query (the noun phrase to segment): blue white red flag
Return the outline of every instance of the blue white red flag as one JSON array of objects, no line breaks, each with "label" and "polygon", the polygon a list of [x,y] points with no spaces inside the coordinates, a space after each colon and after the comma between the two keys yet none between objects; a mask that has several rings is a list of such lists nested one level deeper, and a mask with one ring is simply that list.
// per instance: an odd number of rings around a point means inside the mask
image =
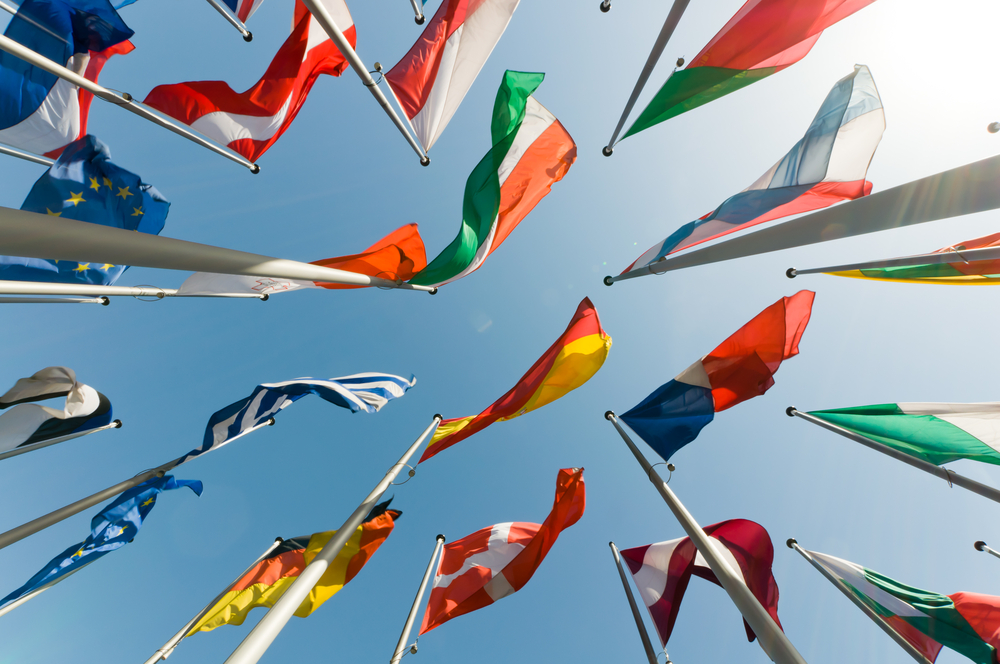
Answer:
[{"label": "blue white red flag", "polygon": [[262,4],[263,0],[222,0],[237,16],[244,24]]}]

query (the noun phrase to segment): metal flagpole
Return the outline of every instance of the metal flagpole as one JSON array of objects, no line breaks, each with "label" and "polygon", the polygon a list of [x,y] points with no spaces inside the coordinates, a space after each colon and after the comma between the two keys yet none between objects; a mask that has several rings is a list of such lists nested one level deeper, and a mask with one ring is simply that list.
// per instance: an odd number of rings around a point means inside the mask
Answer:
[{"label": "metal flagpole", "polygon": [[[416,595],[406,620],[398,642],[389,664],[398,664],[406,652],[408,640],[427,586],[434,570],[434,565],[445,542],[445,537],[439,533],[436,539],[436,544],[433,552],[421,581]],[[418,647],[414,643],[410,648],[411,654],[416,654]]]},{"label": "metal flagpole", "polygon": [[87,303],[98,304],[106,306],[110,304],[110,300],[106,297],[89,298],[67,297],[63,298],[57,297],[0,297],[0,304],[41,304],[64,303],[76,303],[80,304]]},{"label": "metal flagpole", "polygon": [[46,166],[50,166],[55,163],[54,160],[27,152],[8,146],[0,144],[0,154],[16,157],[27,161]]},{"label": "metal flagpole", "polygon": [[[246,298],[268,300],[267,294],[253,293],[201,294],[195,295],[179,294],[177,289],[162,288],[147,286],[113,286],[86,284],[69,284],[11,281],[0,281],[0,294],[9,295],[85,295],[108,296],[153,297],[159,299],[170,297],[211,297]],[[104,304],[105,297],[100,299],[88,300]],[[35,302],[48,302],[54,300],[38,298]]]},{"label": "metal flagpole", "polygon": [[[624,570],[620,560],[619,551],[613,541],[609,543],[629,604],[638,631],[648,660],[649,664],[657,664],[657,656],[649,637],[629,584]],[[668,655],[666,664],[672,664]]]},{"label": "metal flagpole", "polygon": [[1000,552],[997,551],[988,546],[985,542],[981,541],[974,542],[974,547],[977,551],[986,552],[994,556],[995,557],[1000,558]]},{"label": "metal flagpole", "polygon": [[422,8],[419,0],[410,0],[410,1],[415,13],[415,21],[417,25],[421,25],[425,22],[425,18],[422,12]]},{"label": "metal flagpole", "polygon": [[1000,502],[1000,490],[985,485],[951,471],[905,453],[866,437],[820,419],[807,413],[799,411],[793,407],[787,407],[786,414],[790,417],[798,417],[905,463],[943,479],[949,483],[959,486],[996,502]]},{"label": "metal flagpole", "polygon": [[153,664],[170,656],[177,645],[187,634],[234,586],[240,580],[285,540],[277,536],[271,546],[242,572],[221,592],[148,659],[144,664]]},{"label": "metal flagpole", "polygon": [[420,163],[426,167],[431,161],[416,140],[410,135],[405,126],[369,73],[369,71],[341,31],[328,11],[318,0],[302,0],[305,5],[320,24],[336,46],[345,57],[362,81],[420,158]]},{"label": "metal flagpole", "polygon": [[758,638],[758,642],[769,658],[777,664],[807,664],[802,657],[743,581],[739,573],[732,569],[700,526],[645,458],[621,426],[614,412],[609,410],[604,415],[614,426],[670,509],[735,605]]},{"label": "metal flagpole", "polygon": [[208,0],[209,3],[234,27],[240,32],[245,42],[251,42],[253,38],[252,33],[247,29],[245,25],[229,8],[217,0]]},{"label": "metal flagpole", "polygon": [[82,432],[74,433],[33,443],[29,445],[22,446],[0,453],[0,460],[6,459],[39,449],[77,438],[90,435],[104,430],[122,428],[122,421],[116,418],[112,423]]},{"label": "metal flagpole", "polygon": [[843,581],[837,578],[811,556],[809,552],[802,548],[793,537],[785,541],[788,547],[795,550],[804,558],[863,612],[885,632],[912,657],[922,664],[934,664],[928,659],[911,644],[893,629],[884,619],[858,598],[846,585]]},{"label": "metal flagpole", "polygon": [[0,616],[2,616],[32,599],[57,584],[67,579],[71,576],[85,568],[92,563],[88,563],[50,583],[34,590],[4,607],[0,609]]},{"label": "metal flagpole", "polygon": [[254,174],[260,170],[257,165],[234,151],[206,137],[189,126],[159,112],[133,99],[131,95],[106,88],[33,51],[4,35],[0,35],[0,49],[92,93],[103,100],[121,107],[139,116],[188,139],[250,169]]},{"label": "metal flagpole", "polygon": [[[437,428],[443,417],[437,413],[425,430],[390,469],[367,497],[355,510],[264,616],[243,641],[226,660],[226,664],[254,664],[260,659],[291,617],[319,580],[370,511],[375,505],[413,455],[420,449]],[[411,467],[410,476],[414,476],[415,472]]]},{"label": "metal flagpole", "polygon": [[[672,6],[635,85],[609,142],[602,150],[603,155],[607,157],[611,156],[618,137],[638,97],[642,91],[689,2],[689,0],[674,0]],[[606,0],[601,6],[602,11],[608,11],[610,7],[610,0]]]},{"label": "metal flagpole", "polygon": [[798,275],[856,270],[900,267],[917,265],[951,263],[995,260],[1000,259],[1000,247],[989,247],[985,248],[958,251],[956,250],[909,256],[883,260],[872,261],[819,268],[804,269],[790,268],[786,271],[786,276],[793,278]]}]

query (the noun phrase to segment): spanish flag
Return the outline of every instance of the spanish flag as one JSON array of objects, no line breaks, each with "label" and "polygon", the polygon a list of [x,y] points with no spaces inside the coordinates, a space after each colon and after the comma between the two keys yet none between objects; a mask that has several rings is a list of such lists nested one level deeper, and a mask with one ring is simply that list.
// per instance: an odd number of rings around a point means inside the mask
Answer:
[{"label": "spanish flag", "polygon": [[602,329],[596,309],[588,297],[583,299],[564,333],[527,372],[511,390],[477,416],[443,420],[420,460],[425,461],[438,453],[498,421],[509,420],[541,407],[558,399],[587,382],[603,365],[612,344],[612,338]]},{"label": "spanish flag", "polygon": [[[253,607],[272,607],[281,596],[337,531],[330,531],[285,540],[232,586],[225,596],[203,616],[185,636],[190,636],[198,632],[209,631],[226,624],[241,625]],[[401,511],[388,509],[391,499],[374,508],[296,611],[295,616],[306,617],[339,591],[356,576],[393,530],[395,520],[401,515]]]}]

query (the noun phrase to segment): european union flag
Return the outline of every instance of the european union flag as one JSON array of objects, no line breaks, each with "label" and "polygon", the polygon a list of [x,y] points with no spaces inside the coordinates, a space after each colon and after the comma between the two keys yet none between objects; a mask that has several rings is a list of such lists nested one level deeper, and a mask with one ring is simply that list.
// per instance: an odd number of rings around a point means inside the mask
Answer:
[{"label": "european union flag", "polygon": [[188,486],[200,497],[203,487],[201,481],[177,480],[168,475],[163,477],[154,478],[125,492],[92,519],[90,536],[82,543],[75,544],[53,559],[20,588],[0,600],[0,614],[12,609],[14,603],[20,603],[45,590],[85,566],[132,541],[155,504],[159,493]]},{"label": "european union flag", "polygon": [[[138,176],[112,163],[108,148],[94,136],[88,135],[68,145],[60,157],[35,184],[22,205],[22,210],[158,235],[164,226],[170,204],[155,188],[142,182]],[[18,257],[0,256],[0,280],[110,285],[129,267],[109,264],[83,263]]]}]

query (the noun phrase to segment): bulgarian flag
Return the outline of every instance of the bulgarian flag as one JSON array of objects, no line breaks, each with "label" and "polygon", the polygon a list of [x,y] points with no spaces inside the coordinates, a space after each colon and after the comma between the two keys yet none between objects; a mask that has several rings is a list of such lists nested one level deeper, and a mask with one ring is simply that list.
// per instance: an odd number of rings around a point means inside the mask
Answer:
[{"label": "bulgarian flag", "polygon": [[496,250],[539,201],[548,194],[552,185],[562,179],[576,159],[576,145],[561,123],[531,96],[544,79],[544,74],[517,72],[507,70],[497,94],[491,127],[493,147],[479,163],[467,180],[463,205],[463,221],[458,236],[423,270],[409,282],[414,284],[439,286],[461,278],[478,269],[489,255]]}]

